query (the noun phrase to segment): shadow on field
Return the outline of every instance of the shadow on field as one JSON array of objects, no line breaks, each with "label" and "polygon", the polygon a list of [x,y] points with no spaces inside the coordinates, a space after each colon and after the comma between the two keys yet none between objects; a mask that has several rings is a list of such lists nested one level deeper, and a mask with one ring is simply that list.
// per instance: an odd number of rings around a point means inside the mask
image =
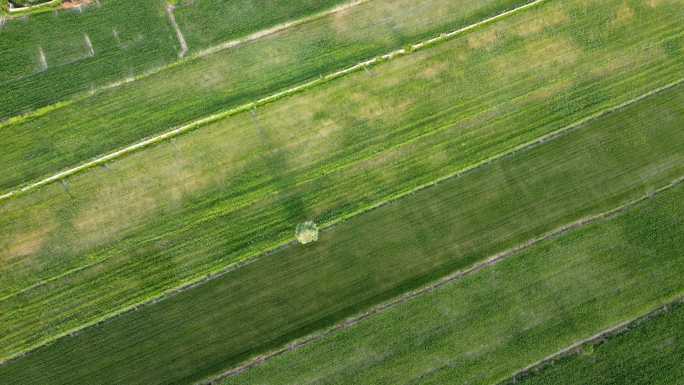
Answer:
[{"label": "shadow on field", "polygon": [[307,212],[305,203],[297,189],[291,186],[291,182],[292,175],[288,174],[288,169],[287,154],[284,148],[278,148],[259,118],[257,109],[251,109],[251,116],[258,134],[261,143],[266,150],[259,155],[256,169],[263,168],[269,171],[270,183],[275,187],[277,199],[286,213],[288,218],[292,218],[299,222],[307,219]]}]

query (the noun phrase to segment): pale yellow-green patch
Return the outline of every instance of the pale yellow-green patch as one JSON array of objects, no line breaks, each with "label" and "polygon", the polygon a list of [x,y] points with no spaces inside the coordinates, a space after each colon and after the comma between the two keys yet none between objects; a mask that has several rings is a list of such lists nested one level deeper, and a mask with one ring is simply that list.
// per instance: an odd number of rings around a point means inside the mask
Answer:
[{"label": "pale yellow-green patch", "polygon": [[519,24],[512,29],[513,33],[519,36],[526,37],[543,32],[544,30],[564,24],[568,22],[569,18],[566,12],[561,9],[556,8],[548,11],[543,17],[535,18],[528,22]]},{"label": "pale yellow-green patch", "polygon": [[625,1],[617,10],[614,19],[611,24],[614,26],[618,26],[626,24],[630,22],[634,18],[635,14],[634,10]]},{"label": "pale yellow-green patch", "polygon": [[319,236],[319,231],[317,225],[312,221],[308,221],[298,225],[296,229],[295,236],[299,243],[304,244],[308,244],[317,241]]},{"label": "pale yellow-green patch", "polygon": [[36,229],[14,235],[9,246],[4,259],[10,260],[15,258],[27,256],[38,253],[49,237],[50,233],[54,230],[54,224],[47,224]]},{"label": "pale yellow-green patch", "polygon": [[563,79],[563,80],[553,83],[544,86],[533,91],[528,95],[531,100],[536,101],[543,101],[553,97],[567,90],[573,86],[574,82],[570,79]]},{"label": "pale yellow-green patch", "polygon": [[477,49],[485,47],[491,45],[497,41],[498,37],[497,30],[493,28],[483,30],[473,34],[469,35],[467,39],[468,46],[473,49]]}]

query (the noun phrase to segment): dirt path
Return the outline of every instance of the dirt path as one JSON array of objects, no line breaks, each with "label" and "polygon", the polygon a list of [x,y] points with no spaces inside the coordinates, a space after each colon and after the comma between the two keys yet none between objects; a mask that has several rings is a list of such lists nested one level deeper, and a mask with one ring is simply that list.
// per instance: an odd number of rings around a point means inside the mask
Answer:
[{"label": "dirt path", "polygon": [[[389,310],[397,306],[434,291],[444,286],[493,266],[541,242],[556,238],[571,231],[614,217],[657,195],[662,193],[684,182],[684,177],[681,177],[652,193],[631,201],[611,210],[584,218],[556,229],[503,252],[497,254],[484,261],[474,265],[470,268],[453,273],[431,284],[404,294],[387,302],[374,306],[369,310],[347,319],[319,333],[314,334],[295,341],[281,348],[256,357],[210,380],[200,383],[214,385],[219,384],[222,379],[240,374],[250,369],[263,364],[269,360],[288,352],[297,350],[329,337],[338,332],[349,328],[364,320]],[[559,356],[570,352],[589,341],[598,340],[602,336],[620,330],[634,320],[630,320],[577,343],[520,371],[520,374]]]},{"label": "dirt path", "polygon": [[181,48],[180,52],[178,54],[178,58],[183,58],[188,51],[188,46],[183,34],[178,25],[176,21],[174,13],[175,9],[175,6],[171,4],[166,4],[166,12],[170,22],[175,31],[178,40]]}]

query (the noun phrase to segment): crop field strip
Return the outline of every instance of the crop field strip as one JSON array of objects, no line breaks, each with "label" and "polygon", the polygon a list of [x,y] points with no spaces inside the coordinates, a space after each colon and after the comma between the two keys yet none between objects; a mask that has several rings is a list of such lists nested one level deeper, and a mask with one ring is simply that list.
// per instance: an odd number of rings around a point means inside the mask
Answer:
[{"label": "crop field strip", "polygon": [[[358,94],[365,86],[389,101],[389,107],[403,105],[382,93],[382,81],[413,76],[399,71],[423,71],[416,59],[437,57],[432,50],[448,53],[453,48],[446,43],[376,67],[388,73],[370,77],[360,72],[248,114],[238,115],[167,143],[124,158],[104,168],[75,176],[63,185],[52,185],[4,203],[0,219],[7,232],[1,241],[6,261],[2,267],[2,326],[7,328],[2,341],[4,358],[150,299],[173,288],[290,241],[294,224],[313,217],[323,224],[332,223],[435,180],[454,173],[559,127],[583,116],[578,112],[560,119],[552,114],[555,107],[575,98],[571,92],[544,106],[535,97],[493,106],[500,111],[517,110],[522,104],[534,104],[536,113],[548,111],[552,124],[534,115],[535,125],[544,129],[511,138],[514,127],[533,128],[516,114],[491,121],[498,114],[486,111],[460,123],[450,123],[444,116],[420,123],[431,130],[406,140],[406,133],[413,134],[417,128],[372,140],[361,137],[342,137],[354,128],[368,134],[368,125],[340,124],[337,128],[327,115],[363,116],[374,99],[369,97],[356,105],[341,105],[337,100],[348,91],[350,81]],[[218,187],[225,179],[204,181],[208,173],[229,170],[236,162],[225,155],[242,151],[256,155],[236,167],[232,186]],[[349,160],[324,145],[336,145],[341,140],[356,145],[345,149],[360,158]],[[468,45],[489,30],[485,29],[465,36],[459,45]],[[483,126],[474,123],[485,116],[488,120],[486,137],[473,134]],[[506,19],[499,28],[515,27],[527,21],[521,14],[520,20]],[[572,4],[550,4],[536,12],[553,11]],[[310,131],[298,130],[299,140],[291,142],[292,127],[309,127]],[[432,107],[440,108],[440,102],[427,95],[420,96]],[[320,111],[291,114],[321,104]],[[315,148],[319,153],[298,152],[296,148]],[[435,88],[436,98],[444,98],[444,90]],[[379,132],[390,131],[375,119]],[[280,150],[274,143],[287,143],[287,150]],[[334,160],[317,161],[321,153]],[[639,87],[637,82],[630,84],[630,92]],[[227,144],[224,137],[240,138]],[[479,70],[473,63],[464,69]],[[522,58],[518,60],[528,66],[531,61]],[[320,135],[321,128],[326,128],[326,138]],[[585,89],[579,88],[576,93],[586,95]],[[494,145],[483,138],[496,138]],[[388,121],[391,126],[402,126],[395,121]],[[507,128],[507,138],[498,134]],[[413,121],[416,111],[405,120]],[[406,80],[407,89],[415,86]],[[598,90],[601,82],[592,82]],[[461,150],[467,144],[471,152]]]},{"label": "crop field strip", "polygon": [[[105,1],[102,7],[94,5],[84,8],[81,13],[76,9],[7,20],[0,30],[0,86],[5,92],[0,93],[0,121],[59,101],[75,93],[87,91],[93,86],[109,83],[156,66],[164,65],[175,59],[177,43],[164,14],[158,14],[161,2],[153,0],[135,2]],[[95,55],[90,55],[86,42],[86,37],[95,45]]]},{"label": "crop field strip", "polygon": [[[1,128],[5,134],[0,138],[3,147],[11,150],[0,154],[0,165],[5,171],[0,177],[0,191],[5,192],[63,170],[140,140],[205,117],[210,114],[228,110],[270,95],[296,84],[312,80],[393,50],[425,37],[432,37],[452,28],[459,28],[499,14],[515,5],[528,2],[519,0],[482,0],[466,4],[445,0],[432,0],[419,4],[406,0],[373,0],[339,14],[329,15],[229,50],[219,52],[178,65],[137,81],[129,83],[36,117],[19,121]],[[254,57],[262,58],[254,64]]]},{"label": "crop field strip", "polygon": [[[444,33],[439,36],[412,45],[410,49],[402,48],[387,54],[376,57],[338,71],[329,74],[312,81],[303,83],[283,90],[253,102],[201,118],[153,137],[148,138],[114,152],[103,155],[74,167],[65,170],[38,181],[0,195],[0,201],[62,179],[96,166],[101,165],[130,153],[169,139],[208,124],[238,113],[254,109],[265,104],[270,103],[284,97],[292,95],[323,83],[363,69],[367,71],[370,66],[406,53],[416,49],[421,49],[425,47],[490,22],[535,5],[543,0],[536,1],[496,15],[492,17],[448,33]],[[348,7],[360,3],[348,3]],[[341,10],[345,7],[339,7],[334,10]]]},{"label": "crop field strip", "polygon": [[[127,78],[136,76],[175,63],[180,49],[176,34],[164,10],[165,1],[151,0],[129,2],[103,0],[96,4],[91,4],[80,11],[76,9],[7,20],[0,28],[0,63],[12,63],[0,67],[0,87],[11,91],[0,95],[0,120],[37,109]],[[206,38],[215,41],[235,39],[294,18],[305,17],[344,2],[344,0],[304,0],[288,1],[286,6],[268,7],[269,12],[251,6],[255,1],[243,0],[225,2],[218,0],[197,0],[191,5],[181,1],[176,12],[187,13],[182,26],[192,31],[193,26],[202,23],[202,13],[219,3],[226,13],[242,15],[235,23],[225,23],[224,27],[211,34],[205,30]],[[211,47],[193,38],[190,53]],[[90,56],[85,37],[91,42],[95,54]],[[44,55],[45,63],[40,63],[40,51]]]},{"label": "crop field strip", "polygon": [[[286,352],[263,365],[222,381],[222,385],[253,384],[375,384],[435,384],[466,383],[474,385],[496,384],[528,364],[600,331],[644,315],[661,306],[681,298],[684,293],[684,258],[679,247],[684,239],[684,223],[680,220],[684,212],[684,186],[680,184],[611,219],[588,226],[543,243],[477,273],[396,307],[302,349]],[[559,376],[549,383],[558,384],[595,383],[570,381],[571,377]]]},{"label": "crop field strip", "polygon": [[[13,377],[40,382],[40,376],[49,376],[54,383],[79,382],[80,375],[99,383],[163,383],[190,382],[224,370],[252,356],[329,325],[363,309],[459,269],[463,269],[505,249],[527,242],[530,238],[655,193],[684,175],[681,148],[684,138],[677,122],[684,116],[684,86],[679,85],[590,122],[538,146],[521,151],[350,220],[322,233],[321,241],[311,247],[287,247],[211,281],[157,303],[120,316],[0,366],[0,378],[11,385]],[[97,377],[106,368],[107,378]],[[177,371],[165,370],[172,365]],[[123,367],[114,362],[127,362]]]},{"label": "crop field strip", "polygon": [[501,385],[521,384],[526,385],[558,384],[563,383],[600,385],[609,384],[637,384],[666,385],[675,384],[684,377],[684,305],[681,300],[666,306],[628,325],[618,333],[612,333],[584,344],[563,357],[536,368],[525,377],[518,377],[514,380],[502,382]]}]

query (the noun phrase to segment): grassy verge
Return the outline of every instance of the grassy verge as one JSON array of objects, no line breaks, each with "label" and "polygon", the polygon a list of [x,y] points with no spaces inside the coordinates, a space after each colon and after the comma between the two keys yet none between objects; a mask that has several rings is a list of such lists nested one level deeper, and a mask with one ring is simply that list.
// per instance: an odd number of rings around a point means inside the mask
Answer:
[{"label": "grassy verge", "polygon": [[[611,326],[640,316],[681,296],[684,291],[684,261],[680,245],[684,239],[683,206],[684,190],[681,185],[631,209],[617,218],[597,223],[535,246],[528,251],[502,261],[494,266],[396,307],[319,342],[275,358],[266,364],[225,380],[222,384],[417,384],[444,384],[449,383],[494,384],[521,368],[579,340],[587,338]],[[553,384],[581,384],[571,377],[557,376]],[[642,383],[617,381],[604,383]]]},{"label": "grassy verge", "polygon": [[[0,344],[4,358],[151,299],[163,293],[292,241],[295,225],[311,218],[326,227],[468,168],[571,123],[679,74],[676,57],[649,55],[643,67],[632,64],[618,71],[610,60],[624,60],[624,43],[607,50],[559,49],[552,64],[530,52],[528,46],[553,46],[593,27],[602,30],[592,16],[572,18],[522,38],[514,33],[483,48],[475,43],[490,38],[492,31],[517,31],[549,13],[572,14],[584,9],[586,2],[550,4],[449,42],[376,66],[372,75],[360,72],[248,113],[243,113],[101,167],[2,203],[0,210],[2,263],[0,270]],[[644,186],[653,187],[677,174],[679,134],[674,132],[664,141],[636,149],[635,167],[641,170],[650,161],[663,168],[643,169]],[[661,19],[655,38],[647,29],[636,29],[627,41],[657,48],[669,41],[666,19]],[[618,201],[639,191],[641,185],[629,178],[604,195]],[[506,71],[487,71],[501,59],[509,63]],[[602,3],[606,15],[614,12],[616,3]],[[666,93],[678,101],[681,86]],[[678,118],[681,111],[674,106],[668,114]],[[610,74],[601,73],[602,64],[611,68]],[[557,88],[571,80],[576,86]]]},{"label": "grassy verge", "polygon": [[[43,115],[18,120],[1,128],[0,145],[6,150],[0,153],[0,191],[6,191],[57,172],[103,154],[205,116],[251,102],[297,84],[312,80],[380,54],[402,47],[411,42],[479,21],[484,17],[496,15],[511,7],[522,4],[529,0],[488,0],[468,1],[432,0],[418,4],[413,1],[374,0],[343,12],[320,18],[234,48],[182,63],[145,78],[116,87]],[[19,87],[32,95],[42,93],[30,87]]]},{"label": "grassy verge", "polygon": [[[93,89],[145,73],[176,62],[180,47],[164,9],[166,0],[149,0],[130,2],[114,0],[102,0],[81,8],[50,13],[7,19],[0,28],[0,85],[6,92],[0,93],[0,121],[79,95],[85,95]],[[288,1],[286,6],[260,8],[249,5],[255,2],[245,0],[225,2],[221,1],[202,0],[191,2],[181,2],[177,11],[184,15],[181,29],[187,29],[191,51],[201,50],[221,41],[238,38],[296,17],[305,17],[344,2],[346,0],[306,0]],[[212,20],[215,25],[220,23],[224,28],[206,29],[205,19]],[[206,41],[195,39],[200,32]],[[41,50],[46,62],[41,62]],[[43,7],[35,11],[46,12]]]},{"label": "grassy verge", "polygon": [[[625,330],[585,344],[575,350],[573,354],[537,368],[527,376],[517,378],[515,384],[534,385],[566,383],[571,384],[590,384],[594,385],[621,384],[666,385],[675,384],[684,377],[684,368],[681,364],[684,360],[684,305],[679,301],[648,317],[627,325]],[[504,383],[510,385],[513,381]]]},{"label": "grassy verge", "polygon": [[[681,150],[684,138],[679,124],[684,117],[682,86],[664,92],[599,119],[544,144],[524,150],[347,221],[322,233],[319,241],[307,247],[291,245],[217,278],[160,302],[117,317],[0,366],[2,383],[39,383],[49,378],[52,384],[78,383],[84,380],[99,383],[187,383],[217,373],[245,359],[326,326],[375,304],[479,261],[563,225],[643,197],[684,174]],[[27,305],[20,310],[32,311],[63,306],[69,295],[78,294],[77,313],[58,312],[75,318],[88,310],[83,301],[109,301],[121,298],[121,291],[113,291],[106,274],[97,269],[78,286],[68,290],[50,285],[39,292],[41,300],[52,295],[55,302]],[[164,244],[158,255],[148,252],[143,256],[154,259],[162,271],[173,271],[175,261],[165,262],[159,257],[178,246],[191,253],[206,243],[207,248],[222,249],[226,246],[195,232],[198,243]],[[661,265],[671,257],[670,253],[643,259],[643,263],[628,268],[644,273],[654,264],[673,276],[661,275],[660,284],[671,283],[683,266]],[[132,290],[156,283],[141,275]],[[359,183],[359,174],[346,176],[349,187]],[[573,265],[559,262],[539,264],[560,269]],[[606,233],[595,231],[595,239],[611,240]],[[616,275],[610,285],[629,282]],[[663,207],[675,216],[682,207]],[[562,247],[557,247],[559,254],[575,256]],[[472,299],[497,298],[486,293]],[[107,294],[97,289],[110,284]],[[642,297],[654,292],[642,289]],[[128,268],[135,272],[139,267],[133,264]],[[43,319],[55,317],[42,312]],[[605,279],[595,282],[609,285]],[[559,284],[569,280],[557,278]],[[588,272],[600,273],[592,267]]]}]

